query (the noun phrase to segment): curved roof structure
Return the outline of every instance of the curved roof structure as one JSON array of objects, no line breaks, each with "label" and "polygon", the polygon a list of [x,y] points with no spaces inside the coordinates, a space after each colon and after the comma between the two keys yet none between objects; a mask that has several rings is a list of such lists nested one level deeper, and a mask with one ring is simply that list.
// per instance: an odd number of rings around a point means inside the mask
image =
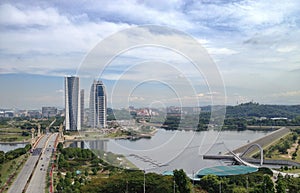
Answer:
[{"label": "curved roof structure", "polygon": [[252,173],[258,171],[258,168],[251,167],[247,166],[239,165],[235,165],[233,166],[218,166],[207,168],[202,169],[195,175],[198,177],[202,177],[206,175],[213,174],[211,175],[222,176],[239,175],[243,174]]}]

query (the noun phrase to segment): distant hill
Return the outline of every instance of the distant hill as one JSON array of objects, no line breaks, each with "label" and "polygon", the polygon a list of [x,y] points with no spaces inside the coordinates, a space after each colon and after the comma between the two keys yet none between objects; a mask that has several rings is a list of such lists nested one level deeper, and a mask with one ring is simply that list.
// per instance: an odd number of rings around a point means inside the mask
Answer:
[{"label": "distant hill", "polygon": [[298,116],[300,116],[300,105],[264,105],[256,103],[250,102],[251,103],[246,103],[235,106],[227,106],[226,111],[226,117],[234,117],[238,118],[253,117],[265,117],[269,118],[278,117],[283,117],[287,118],[292,119]]}]

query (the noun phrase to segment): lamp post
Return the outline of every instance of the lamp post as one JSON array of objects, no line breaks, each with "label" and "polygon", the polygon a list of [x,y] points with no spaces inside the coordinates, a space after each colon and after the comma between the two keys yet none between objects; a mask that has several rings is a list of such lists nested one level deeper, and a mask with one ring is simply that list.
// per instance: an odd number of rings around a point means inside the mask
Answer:
[{"label": "lamp post", "polygon": [[173,192],[175,193],[176,188],[175,183],[175,178],[173,181]]},{"label": "lamp post", "polygon": [[193,182],[193,193],[194,191],[194,169],[193,171],[192,176],[193,180],[192,178]]},{"label": "lamp post", "polygon": [[143,170],[144,174],[144,178],[143,191],[145,193],[146,192],[145,183],[146,183],[145,180],[145,169]]}]

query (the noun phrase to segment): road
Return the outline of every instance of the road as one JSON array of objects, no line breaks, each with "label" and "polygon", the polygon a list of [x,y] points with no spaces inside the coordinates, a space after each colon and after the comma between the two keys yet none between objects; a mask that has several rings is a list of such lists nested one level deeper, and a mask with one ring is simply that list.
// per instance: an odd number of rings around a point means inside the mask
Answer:
[{"label": "road", "polygon": [[[52,151],[57,134],[45,134],[47,135],[41,137],[40,141],[39,141],[30,157],[27,160],[24,166],[13,183],[10,187],[8,191],[8,193],[19,193],[23,192],[28,181],[30,180],[30,182],[28,186],[27,187],[27,191],[25,192],[45,192],[47,168],[49,164]],[[34,173],[33,172],[35,168],[35,165],[37,165],[36,169]],[[43,168],[41,171],[40,169],[43,164]],[[31,181],[30,178],[31,174],[32,176]],[[38,188],[35,190],[31,188],[33,188]],[[40,190],[40,188],[44,188]],[[51,147],[48,146],[50,145]]]},{"label": "road", "polygon": [[[275,131],[269,134],[268,135],[254,141],[243,146],[238,148],[238,149],[233,150],[233,152],[239,154],[237,153],[242,153],[246,151],[251,145],[255,144],[259,144],[262,148],[267,148],[265,147],[273,143],[289,133],[290,133],[290,129],[288,128],[282,127],[282,128]],[[248,151],[246,156],[247,158],[247,155],[251,155],[258,150],[254,149],[252,151]]]},{"label": "road", "polygon": [[27,189],[26,192],[29,193],[40,193],[45,192],[46,184],[46,180],[47,170],[49,167],[50,162],[52,153],[54,150],[54,146],[57,135],[57,132],[56,134],[52,134],[47,141],[45,145],[45,148],[43,148],[42,153],[39,160],[36,168],[31,179]]},{"label": "road", "polygon": [[39,155],[41,152],[47,140],[47,138],[51,135],[45,135],[47,136],[42,136],[35,149],[31,156],[28,158],[24,166],[13,183],[10,187],[8,191],[8,193],[21,193],[23,190],[27,182],[28,181],[36,163],[38,161]]}]

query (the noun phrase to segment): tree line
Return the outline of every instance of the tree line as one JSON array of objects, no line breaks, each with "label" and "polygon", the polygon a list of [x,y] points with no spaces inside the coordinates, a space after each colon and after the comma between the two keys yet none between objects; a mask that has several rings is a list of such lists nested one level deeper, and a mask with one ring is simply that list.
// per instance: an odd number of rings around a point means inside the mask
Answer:
[{"label": "tree line", "polygon": [[32,145],[28,144],[23,148],[19,148],[9,151],[5,153],[4,151],[0,151],[0,164],[2,164],[6,162],[7,161],[12,160],[22,155],[27,153],[31,148],[31,146]]}]

